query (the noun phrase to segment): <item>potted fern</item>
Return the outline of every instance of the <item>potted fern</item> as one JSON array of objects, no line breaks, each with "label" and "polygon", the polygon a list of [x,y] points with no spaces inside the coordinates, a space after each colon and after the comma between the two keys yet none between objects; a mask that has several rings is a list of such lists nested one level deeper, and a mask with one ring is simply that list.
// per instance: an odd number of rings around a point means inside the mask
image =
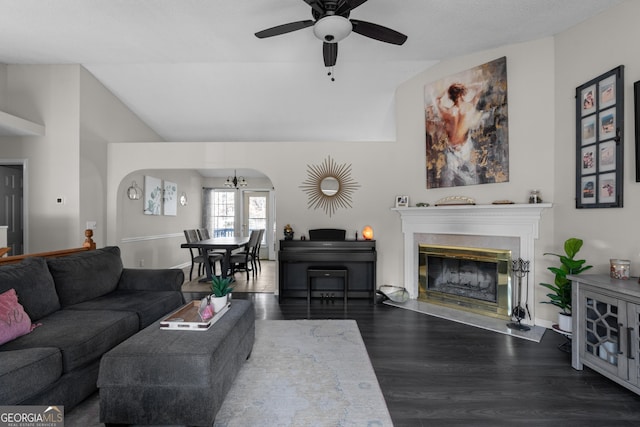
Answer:
[{"label": "potted fern", "polygon": [[593,267],[590,265],[584,265],[587,260],[576,260],[575,257],[583,245],[583,240],[576,238],[570,238],[565,241],[564,246],[565,255],[550,253],[546,253],[543,255],[552,255],[558,257],[560,262],[560,267],[548,267],[548,270],[555,274],[555,280],[553,284],[543,283],[539,283],[551,291],[553,291],[545,295],[551,300],[542,302],[544,303],[551,304],[561,309],[558,318],[558,327],[565,332],[572,332],[571,306],[572,300],[571,281],[566,277],[569,275],[576,275]]},{"label": "potted fern", "polygon": [[214,310],[216,313],[222,309],[227,303],[230,298],[232,292],[234,287],[232,284],[233,278],[230,277],[214,276],[213,275],[211,285],[211,293],[212,291],[211,299],[213,306]]}]

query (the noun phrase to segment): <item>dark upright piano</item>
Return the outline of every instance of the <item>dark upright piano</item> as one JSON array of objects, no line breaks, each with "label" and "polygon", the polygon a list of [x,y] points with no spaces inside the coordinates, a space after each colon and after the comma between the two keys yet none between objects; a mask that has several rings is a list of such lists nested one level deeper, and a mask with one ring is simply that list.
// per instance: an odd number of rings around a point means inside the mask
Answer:
[{"label": "dark upright piano", "polygon": [[[348,298],[369,298],[374,299],[376,286],[376,248],[374,240],[332,240],[314,239],[310,230],[310,240],[281,240],[278,254],[279,280],[279,301],[288,297],[298,297],[302,298],[307,296],[307,272],[308,268],[344,269],[348,271],[349,288],[348,293]],[[318,296],[322,293],[331,293],[339,300],[343,295],[343,286],[342,279],[338,277],[317,278],[313,285],[312,297]]]}]

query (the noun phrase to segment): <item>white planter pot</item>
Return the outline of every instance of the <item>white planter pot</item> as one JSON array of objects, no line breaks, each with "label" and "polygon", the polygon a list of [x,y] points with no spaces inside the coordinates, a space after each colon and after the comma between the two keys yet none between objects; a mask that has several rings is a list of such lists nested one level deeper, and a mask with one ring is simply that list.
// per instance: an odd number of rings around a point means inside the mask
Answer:
[{"label": "white planter pot", "polygon": [[563,331],[571,333],[572,331],[572,317],[570,314],[566,314],[562,312],[558,314],[558,328]]},{"label": "white planter pot", "polygon": [[212,296],[211,299],[211,303],[213,307],[215,313],[219,312],[227,303],[229,294],[225,296],[221,297],[216,297]]}]

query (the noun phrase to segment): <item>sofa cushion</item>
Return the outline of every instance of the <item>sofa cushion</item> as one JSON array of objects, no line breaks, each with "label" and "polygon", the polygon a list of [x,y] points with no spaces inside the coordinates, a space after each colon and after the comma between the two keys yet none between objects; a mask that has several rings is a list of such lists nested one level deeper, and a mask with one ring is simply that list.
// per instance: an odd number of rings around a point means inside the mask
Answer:
[{"label": "sofa cushion", "polygon": [[31,331],[31,321],[29,317],[25,312],[22,305],[18,303],[18,298],[13,288],[3,293],[0,293],[0,345],[10,341]]},{"label": "sofa cushion", "polygon": [[33,322],[37,321],[43,317],[60,309],[60,303],[52,275],[50,273],[44,258],[34,257],[25,259],[17,264],[0,265],[0,292],[4,292],[12,288],[15,290],[21,304]]},{"label": "sofa cushion", "polygon": [[181,293],[176,291],[135,291],[117,290],[111,293],[95,299],[71,306],[66,308],[70,310],[94,310],[101,309],[131,312],[137,314],[139,321],[139,329],[145,328],[152,323],[169,313],[179,308],[183,303],[183,298]]},{"label": "sofa cushion", "polygon": [[106,247],[99,249],[78,253],[67,256],[47,259],[49,269],[54,279],[60,302],[63,307],[92,299],[106,294],[116,289],[123,268],[119,247]]},{"label": "sofa cushion", "polygon": [[8,405],[19,404],[28,398],[40,392],[57,380],[62,375],[62,356],[58,348],[31,348],[22,350],[10,351],[0,351],[0,405]]},{"label": "sofa cushion", "polygon": [[139,291],[180,291],[184,282],[184,272],[180,269],[151,269],[123,268],[118,287],[119,290]]},{"label": "sofa cushion", "polygon": [[35,329],[29,334],[20,337],[3,345],[1,350],[17,350],[38,347],[54,347],[59,348],[62,354],[63,372],[68,372],[99,359],[104,353],[138,331],[138,317],[132,313],[121,311],[97,310],[87,311],[62,309],[41,320],[42,325]]}]

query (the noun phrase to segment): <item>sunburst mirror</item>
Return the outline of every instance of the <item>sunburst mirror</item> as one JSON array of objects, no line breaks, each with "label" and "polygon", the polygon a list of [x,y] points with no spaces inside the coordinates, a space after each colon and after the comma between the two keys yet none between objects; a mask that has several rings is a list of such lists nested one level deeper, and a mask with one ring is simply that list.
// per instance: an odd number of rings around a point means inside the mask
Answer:
[{"label": "sunburst mirror", "polygon": [[359,185],[351,177],[351,164],[346,164],[338,165],[329,155],[320,165],[307,165],[307,178],[300,187],[308,196],[308,208],[312,209],[322,208],[330,217],[335,213],[338,208],[351,208],[351,195]]}]

